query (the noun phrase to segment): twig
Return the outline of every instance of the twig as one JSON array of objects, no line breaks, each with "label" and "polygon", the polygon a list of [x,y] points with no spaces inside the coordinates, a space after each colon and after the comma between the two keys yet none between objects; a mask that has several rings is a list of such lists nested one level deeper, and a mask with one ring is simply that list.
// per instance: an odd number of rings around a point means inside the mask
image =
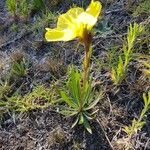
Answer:
[{"label": "twig", "polygon": [[114,10],[105,12],[106,15],[111,13],[120,12],[124,10],[125,9],[118,9]]},{"label": "twig", "polygon": [[123,33],[123,34],[109,35],[105,36],[105,37],[101,35],[98,35],[93,38],[95,40],[96,39],[103,38],[107,39],[108,38],[122,38],[122,37],[127,35],[127,33]]},{"label": "twig", "polygon": [[146,149],[150,148],[149,145],[150,139],[148,139],[145,145],[144,150],[148,150]]},{"label": "twig", "polygon": [[106,133],[102,125],[98,119],[96,119],[100,126],[105,136],[105,137],[109,144],[112,150],[114,150],[114,149]]}]

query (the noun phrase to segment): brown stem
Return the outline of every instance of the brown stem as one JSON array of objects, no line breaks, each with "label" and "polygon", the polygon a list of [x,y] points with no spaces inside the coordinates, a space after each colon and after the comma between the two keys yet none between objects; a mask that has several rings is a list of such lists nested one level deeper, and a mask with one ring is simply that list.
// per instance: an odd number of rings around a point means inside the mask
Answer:
[{"label": "brown stem", "polygon": [[83,88],[85,86],[88,81],[89,83],[89,79],[90,65],[91,51],[90,47],[91,49],[91,43],[89,43],[85,42],[84,45],[85,49],[85,53],[83,67]]},{"label": "brown stem", "polygon": [[[84,45],[85,54],[84,54],[83,69],[83,81],[82,88],[84,89],[86,85],[89,81],[90,64],[91,52],[92,52],[91,49],[92,37],[91,33],[89,33],[86,29],[84,32],[84,36],[82,37],[85,37],[81,40]],[[81,96],[81,98],[79,112],[82,112],[83,106],[83,101]]]},{"label": "brown stem", "polygon": [[[90,65],[91,51],[90,49],[91,43],[86,43],[85,41],[84,45],[85,51],[83,65],[83,83],[82,88],[84,89],[86,85],[89,81],[89,77]],[[79,112],[82,112],[83,106],[83,102],[81,97],[80,104]]]}]

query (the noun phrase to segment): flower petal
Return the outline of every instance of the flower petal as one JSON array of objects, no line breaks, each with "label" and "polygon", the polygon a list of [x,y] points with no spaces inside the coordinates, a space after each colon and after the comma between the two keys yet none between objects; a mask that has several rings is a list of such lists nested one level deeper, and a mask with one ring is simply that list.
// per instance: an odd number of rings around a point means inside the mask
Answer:
[{"label": "flower petal", "polygon": [[96,24],[97,20],[97,18],[95,18],[91,15],[85,12],[81,13],[78,17],[78,19],[77,19],[80,24],[83,25],[81,24],[85,25],[85,26],[88,30],[92,30],[90,29]]},{"label": "flower petal", "polygon": [[71,31],[73,30],[67,30],[69,29],[64,30],[56,29],[58,28],[52,29],[46,28],[47,31],[45,35],[45,39],[48,41],[69,41],[75,38],[75,34]]},{"label": "flower petal", "polygon": [[75,8],[70,9],[67,13],[66,13],[59,16],[57,24],[57,28],[63,29],[67,28],[71,28],[72,29],[76,28],[77,25],[76,18],[83,12],[85,11],[81,8],[77,7]]},{"label": "flower petal", "polygon": [[99,15],[101,11],[102,6],[100,2],[98,1],[96,1],[92,0],[90,4],[86,10],[86,12],[93,16],[95,18],[97,18]]}]

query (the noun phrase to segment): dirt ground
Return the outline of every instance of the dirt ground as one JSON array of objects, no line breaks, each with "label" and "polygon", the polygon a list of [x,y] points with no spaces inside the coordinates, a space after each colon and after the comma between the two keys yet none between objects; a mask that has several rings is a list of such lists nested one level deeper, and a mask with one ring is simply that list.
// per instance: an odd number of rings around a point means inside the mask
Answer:
[{"label": "dirt ground", "polygon": [[[142,109],[143,106],[141,94],[150,88],[150,83],[140,77],[141,72],[136,69],[137,62],[133,62],[130,66],[130,71],[126,80],[121,86],[116,87],[111,83],[107,69],[96,70],[97,65],[93,63],[94,80],[97,82],[101,81],[105,90],[105,94],[100,103],[95,107],[99,109],[95,119],[91,123],[93,134],[87,133],[81,125],[73,129],[71,127],[73,119],[71,118],[66,118],[55,111],[56,106],[52,106],[45,109],[39,109],[30,111],[24,114],[12,113],[7,113],[2,116],[0,127],[0,150],[78,150],[82,149],[87,150],[125,150],[121,142],[125,142],[125,133],[121,130],[123,126],[131,124],[132,118],[137,118],[139,113]],[[52,83],[53,76],[57,79],[65,78],[66,68],[69,64],[75,64],[76,66],[80,66],[83,56],[83,52],[80,50],[76,51],[76,41],[65,43],[60,42],[52,43],[47,43],[44,38],[45,26],[40,27],[40,31],[33,32],[33,30],[30,30],[37,22],[38,13],[30,17],[29,22],[25,23],[20,20],[16,23],[15,22],[8,12],[5,6],[5,0],[0,0],[0,59],[1,63],[5,64],[5,68],[0,73],[1,77],[3,78],[9,70],[10,58],[16,52],[21,53],[29,60],[29,66],[28,75],[25,77],[20,79],[13,84],[15,90],[22,85],[21,91],[22,96],[32,90],[33,86],[40,84],[44,84],[48,86]],[[102,21],[106,28],[102,27],[106,34],[96,34],[93,41],[93,57],[105,63],[105,57],[112,46],[122,47],[123,36],[127,33],[127,28],[129,24],[135,21],[139,23],[144,22],[148,17],[134,18],[128,5],[129,0],[111,0],[107,2],[103,0],[102,3],[104,8],[102,13],[103,17]],[[131,143],[136,143],[134,149],[139,150],[146,150],[150,149],[150,114],[148,114],[144,128],[134,136]],[[53,11],[57,10],[61,12],[67,10],[70,6],[65,3],[60,2]],[[48,59],[54,68],[47,68],[46,63]],[[139,0],[134,0],[130,5],[138,5]],[[76,4],[81,5],[81,1],[74,1]],[[99,21],[96,29],[101,25],[101,21]],[[148,53],[143,49],[143,53]],[[120,138],[121,143],[117,142]],[[99,83],[96,87],[99,88]],[[139,83],[137,79],[141,80]]]}]

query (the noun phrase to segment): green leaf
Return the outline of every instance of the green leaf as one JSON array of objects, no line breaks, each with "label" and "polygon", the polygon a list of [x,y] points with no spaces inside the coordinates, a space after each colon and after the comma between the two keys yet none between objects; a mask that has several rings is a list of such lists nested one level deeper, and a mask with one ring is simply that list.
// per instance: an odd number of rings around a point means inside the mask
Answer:
[{"label": "green leaf", "polygon": [[119,59],[117,71],[118,77],[119,75],[121,78],[124,73],[123,65],[123,61],[120,55],[119,58]]},{"label": "green leaf", "polygon": [[94,119],[90,116],[93,115],[88,113],[89,112],[84,112],[83,115],[88,119],[86,120],[91,120]]},{"label": "green leaf", "polygon": [[38,11],[44,10],[45,12],[46,7],[43,0],[33,0],[32,4],[33,8],[33,10]]},{"label": "green leaf", "polygon": [[80,115],[79,120],[79,124],[83,124],[84,122],[84,116],[81,112],[80,114],[79,117]]},{"label": "green leaf", "polygon": [[77,115],[79,113],[75,110],[63,110],[59,111],[59,113],[68,117],[71,117]]},{"label": "green leaf", "polygon": [[89,103],[92,98],[92,90],[91,83],[87,84],[83,94],[83,106]]},{"label": "green leaf", "polygon": [[102,96],[102,92],[101,92],[97,99],[92,102],[88,107],[84,108],[85,111],[92,109],[100,100]]},{"label": "green leaf", "polygon": [[89,133],[92,134],[92,131],[89,123],[85,117],[84,118],[84,123],[83,121],[84,126]]},{"label": "green leaf", "polygon": [[73,99],[76,104],[78,104],[79,107],[80,105],[80,84],[81,76],[79,72],[72,67],[69,71],[70,71],[69,78],[67,86]]},{"label": "green leaf", "polygon": [[77,124],[79,120],[79,116],[78,115],[75,121],[72,125],[71,128],[74,128]]},{"label": "green leaf", "polygon": [[112,77],[113,82],[117,83],[117,74],[115,68],[112,68],[111,75],[111,79]]},{"label": "green leaf", "polygon": [[69,99],[69,98],[65,92],[63,91],[60,92],[62,98],[70,107],[77,108],[77,106],[74,102],[73,100]]}]

